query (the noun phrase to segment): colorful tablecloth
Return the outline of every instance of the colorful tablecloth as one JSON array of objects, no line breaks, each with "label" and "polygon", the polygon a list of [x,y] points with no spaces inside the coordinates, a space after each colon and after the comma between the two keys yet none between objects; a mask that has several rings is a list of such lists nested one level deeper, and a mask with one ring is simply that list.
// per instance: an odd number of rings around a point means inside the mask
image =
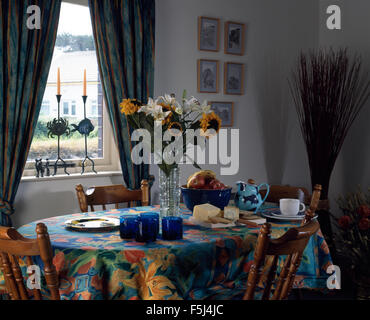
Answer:
[{"label": "colorful tablecloth", "polygon": [[[247,276],[253,259],[253,254],[259,229],[240,226],[229,228],[209,229],[194,225],[188,219],[192,213],[181,206],[181,214],[184,219],[184,239],[179,241],[166,241],[159,239],[153,243],[139,243],[132,240],[125,241],[120,238],[118,231],[105,233],[83,233],[66,230],[62,224],[68,219],[87,216],[104,216],[118,217],[124,213],[136,213],[160,210],[157,206],[152,206],[63,216],[41,220],[21,227],[18,232],[27,237],[34,238],[36,224],[41,221],[47,225],[55,255],[54,262],[60,277],[60,291],[62,299],[240,299],[245,290]],[[307,288],[325,288],[328,276],[325,271],[332,262],[328,247],[319,231],[310,241],[304,253],[303,259],[295,280],[294,287]],[[272,237],[280,237],[292,224],[290,223],[272,223]]]}]

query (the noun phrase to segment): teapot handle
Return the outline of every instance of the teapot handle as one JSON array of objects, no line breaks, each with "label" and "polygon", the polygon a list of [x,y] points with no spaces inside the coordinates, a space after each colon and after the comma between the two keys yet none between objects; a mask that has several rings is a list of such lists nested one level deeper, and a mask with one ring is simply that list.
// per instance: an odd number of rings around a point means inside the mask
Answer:
[{"label": "teapot handle", "polygon": [[270,191],[269,185],[267,183],[263,183],[261,184],[257,187],[258,193],[260,192],[260,188],[264,186],[268,187],[267,188],[266,194],[263,200],[262,199],[262,203],[264,203],[268,196]]}]

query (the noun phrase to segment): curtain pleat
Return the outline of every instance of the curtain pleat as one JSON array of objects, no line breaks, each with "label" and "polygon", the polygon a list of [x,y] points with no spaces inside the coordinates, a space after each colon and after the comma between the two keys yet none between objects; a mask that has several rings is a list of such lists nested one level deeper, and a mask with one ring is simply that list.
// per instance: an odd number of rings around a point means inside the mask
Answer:
[{"label": "curtain pleat", "polygon": [[[23,172],[43,98],[53,53],[59,19],[61,0],[0,0],[0,7],[0,206],[1,226],[12,226],[10,215],[14,213],[13,204]],[[28,29],[27,22],[34,12],[27,13],[28,6],[39,6],[41,15],[40,29]]]},{"label": "curtain pleat", "polygon": [[137,99],[145,103],[153,95],[154,79],[155,0],[89,0],[89,4],[92,22],[99,67],[102,81],[102,85],[117,145],[119,150],[122,170],[125,182],[129,188],[138,189],[142,179],[149,179],[149,165],[134,165],[131,160],[131,151],[133,146],[130,137],[132,132],[124,115],[121,114],[119,105],[123,98]]}]

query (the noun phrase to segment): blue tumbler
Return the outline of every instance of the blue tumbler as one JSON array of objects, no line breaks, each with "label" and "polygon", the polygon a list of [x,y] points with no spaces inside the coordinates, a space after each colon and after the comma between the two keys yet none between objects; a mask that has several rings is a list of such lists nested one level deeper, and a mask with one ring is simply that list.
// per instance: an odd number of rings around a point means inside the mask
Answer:
[{"label": "blue tumbler", "polygon": [[162,220],[162,238],[165,240],[178,240],[182,239],[183,235],[183,221],[181,217],[178,217],[170,216],[168,217],[163,217]]},{"label": "blue tumbler", "polygon": [[120,237],[123,239],[131,239],[135,238],[137,232],[138,226],[138,221],[139,215],[124,215],[120,216]]},{"label": "blue tumbler", "polygon": [[138,226],[135,238],[137,242],[152,242],[156,241],[159,229],[159,216],[158,214],[154,214],[150,213],[152,214],[141,214],[138,219]]}]

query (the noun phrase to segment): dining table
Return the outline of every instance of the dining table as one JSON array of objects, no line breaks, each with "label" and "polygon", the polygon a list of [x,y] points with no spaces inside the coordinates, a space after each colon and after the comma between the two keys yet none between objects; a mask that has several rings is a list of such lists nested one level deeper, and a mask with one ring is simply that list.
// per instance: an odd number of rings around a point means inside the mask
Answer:
[{"label": "dining table", "polygon": [[[243,225],[224,228],[208,228],[197,224],[189,219],[193,213],[181,204],[180,215],[183,219],[183,239],[173,241],[163,240],[160,235],[155,242],[145,243],[121,239],[119,231],[89,233],[72,231],[64,227],[65,221],[78,218],[107,216],[117,218],[123,215],[147,212],[160,212],[159,206],[136,207],[58,216],[37,221],[22,226],[17,230],[25,237],[36,238],[35,227],[40,221],[47,226],[54,255],[53,261],[58,273],[61,299],[66,300],[101,300],[105,299],[150,300],[190,300],[219,299],[224,300],[241,299],[245,291],[248,274],[252,264],[259,228]],[[326,283],[329,276],[326,271],[332,262],[328,246],[320,230],[310,240],[304,252],[301,264],[294,280],[293,288],[305,288],[315,290],[322,290],[326,288]],[[271,220],[272,238],[280,237],[291,227],[299,225],[300,222]],[[275,204],[264,204],[260,209],[261,213],[277,209]],[[263,276],[259,285],[263,287]],[[278,265],[278,273],[281,267],[282,262]]]}]

